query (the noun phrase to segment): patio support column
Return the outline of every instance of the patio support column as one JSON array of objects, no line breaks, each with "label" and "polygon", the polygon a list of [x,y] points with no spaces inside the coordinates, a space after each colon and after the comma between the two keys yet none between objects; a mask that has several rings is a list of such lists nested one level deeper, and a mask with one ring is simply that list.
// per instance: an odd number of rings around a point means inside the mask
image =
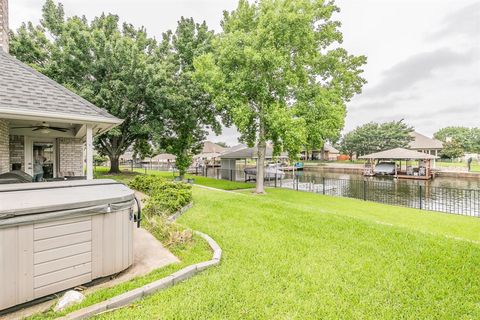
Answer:
[{"label": "patio support column", "polygon": [[91,124],[87,124],[86,127],[86,174],[87,180],[92,180],[93,178],[93,129]]}]

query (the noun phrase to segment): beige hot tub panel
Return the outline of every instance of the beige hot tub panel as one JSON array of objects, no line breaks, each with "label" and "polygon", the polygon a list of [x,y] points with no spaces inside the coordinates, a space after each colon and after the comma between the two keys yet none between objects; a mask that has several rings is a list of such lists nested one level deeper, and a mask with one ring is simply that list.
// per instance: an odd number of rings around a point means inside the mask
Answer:
[{"label": "beige hot tub panel", "polygon": [[78,215],[72,218],[67,215],[57,219],[46,221],[36,221],[0,228],[0,310],[4,309],[87,283],[95,279],[114,274],[126,269],[133,263],[133,229],[135,225],[133,218],[133,207],[117,210],[111,210],[97,214]]}]

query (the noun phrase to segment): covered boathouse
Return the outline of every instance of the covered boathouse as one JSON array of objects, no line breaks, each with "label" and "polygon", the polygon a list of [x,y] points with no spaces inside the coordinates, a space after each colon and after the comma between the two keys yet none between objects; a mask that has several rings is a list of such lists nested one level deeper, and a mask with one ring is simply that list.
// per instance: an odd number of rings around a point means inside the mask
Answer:
[{"label": "covered boathouse", "polygon": [[434,178],[434,173],[432,169],[432,161],[438,158],[437,156],[429,154],[401,148],[397,148],[370,154],[358,158],[367,160],[364,170],[364,175],[369,176],[373,176],[377,174],[375,167],[383,163],[394,163],[394,168],[392,173],[396,178],[403,179],[407,179],[428,180]]}]

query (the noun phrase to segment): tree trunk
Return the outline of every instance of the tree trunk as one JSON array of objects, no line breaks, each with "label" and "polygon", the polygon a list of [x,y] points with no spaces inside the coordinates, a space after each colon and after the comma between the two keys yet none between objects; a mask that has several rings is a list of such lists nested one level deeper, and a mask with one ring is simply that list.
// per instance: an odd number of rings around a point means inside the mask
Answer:
[{"label": "tree trunk", "polygon": [[186,150],[182,150],[182,151],[175,155],[177,156],[176,160],[176,164],[179,171],[179,178],[182,182],[183,181],[188,168],[190,165],[190,164],[187,159],[188,159],[187,152]]},{"label": "tree trunk", "polygon": [[118,156],[116,157],[109,157],[110,159],[110,169],[109,173],[112,174],[116,174],[121,173],[120,169],[119,168],[119,158]]},{"label": "tree trunk", "polygon": [[185,170],[179,170],[179,177],[180,181],[183,181],[185,176]]},{"label": "tree trunk", "polygon": [[262,121],[260,121],[259,132],[259,140],[257,148],[258,154],[257,168],[256,181],[256,186],[255,193],[260,194],[265,194],[264,187],[264,172],[266,152],[266,145],[264,127]]}]

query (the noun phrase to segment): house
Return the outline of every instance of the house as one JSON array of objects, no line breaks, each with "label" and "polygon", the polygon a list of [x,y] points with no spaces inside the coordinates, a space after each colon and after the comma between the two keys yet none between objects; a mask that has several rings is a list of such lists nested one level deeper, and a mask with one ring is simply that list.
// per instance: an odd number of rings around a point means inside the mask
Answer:
[{"label": "house", "polygon": [[221,146],[210,141],[205,141],[203,145],[202,152],[194,157],[195,159],[204,160],[211,161],[209,160],[214,160],[219,157],[222,153],[226,151],[228,149]]},{"label": "house", "polygon": [[[8,173],[13,170],[26,173],[33,176],[35,159],[43,159],[36,162],[37,171],[40,163],[44,173],[43,178],[47,180],[69,176],[84,176],[88,179],[93,179],[93,137],[119,125],[122,121],[99,108],[8,54],[8,23],[7,0],[0,0],[0,174]],[[84,171],[84,159],[86,159],[86,171]]]},{"label": "house", "polygon": [[142,160],[141,162],[144,163],[165,164],[174,164],[176,160],[176,156],[172,154],[166,153],[161,153],[151,158],[147,158]]},{"label": "house", "polygon": [[436,139],[428,137],[415,131],[410,134],[414,138],[409,144],[409,149],[412,150],[436,156],[439,156],[443,148],[443,143]]},{"label": "house", "polygon": [[331,145],[327,143],[325,143],[323,147],[319,150],[313,150],[308,153],[308,156],[306,151],[302,151],[302,158],[306,159],[307,160],[318,160],[329,161],[333,161],[337,160],[337,157],[340,156],[340,151],[335,148]]},{"label": "house", "polygon": [[[93,137],[123,122],[9,55],[7,31],[8,27],[7,0],[0,1],[0,250],[2,259],[0,270],[0,312],[9,312],[9,308],[61,292],[90,282],[96,279],[109,277],[130,267],[134,262],[134,226],[139,220],[140,210],[134,216],[135,200],[134,192],[124,185],[112,180],[104,179],[88,181],[64,181],[37,183],[15,183],[20,182],[31,182],[35,172],[35,181],[74,179],[93,179]],[[84,172],[84,160],[87,166]]]}]

